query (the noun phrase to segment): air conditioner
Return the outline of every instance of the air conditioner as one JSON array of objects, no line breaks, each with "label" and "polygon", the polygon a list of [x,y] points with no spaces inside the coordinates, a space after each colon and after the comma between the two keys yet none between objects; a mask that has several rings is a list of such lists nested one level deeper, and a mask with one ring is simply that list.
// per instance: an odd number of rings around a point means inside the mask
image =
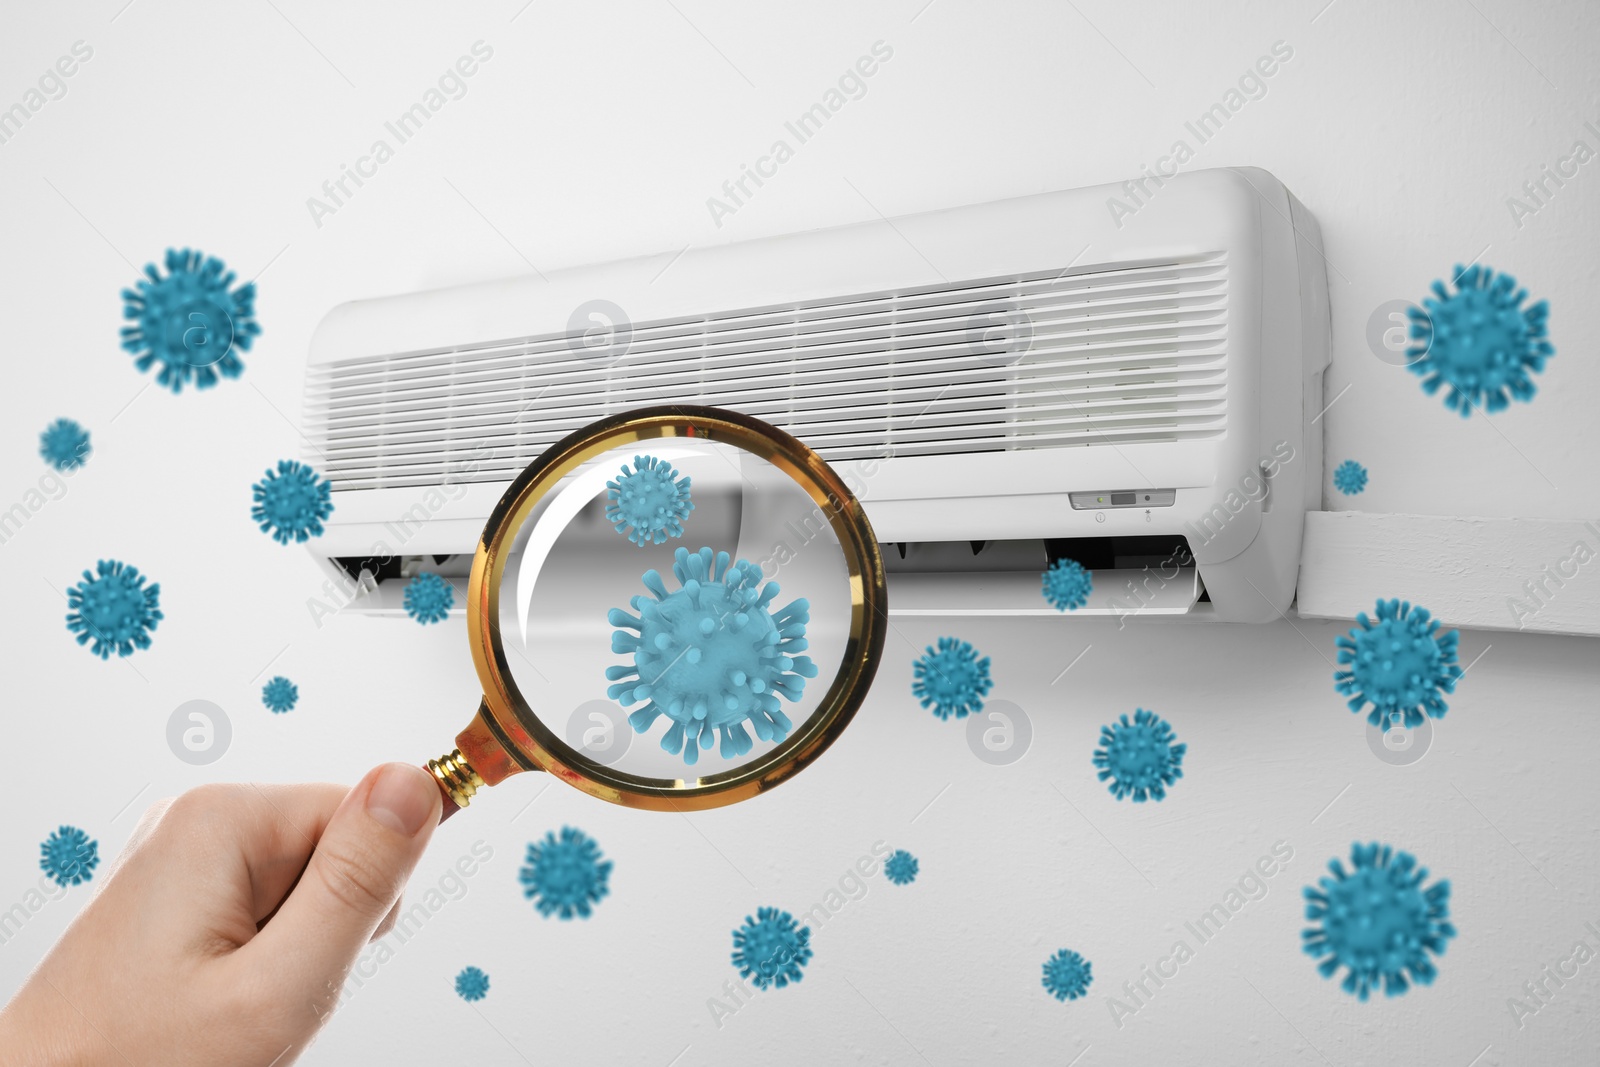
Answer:
[{"label": "air conditioner", "polygon": [[1054,558],[1071,557],[1094,571],[1094,593],[1078,614],[1193,614],[1240,622],[1277,619],[1294,597],[1304,512],[1320,503],[1322,373],[1329,359],[1327,289],[1317,223],[1279,181],[1260,169],[1229,168],[1021,198],[456,288],[344,304],[329,312],[314,335],[306,384],[308,460],[331,480],[336,511],[312,547],[355,610],[400,613],[400,579],[428,569],[462,582],[486,515],[513,475],[551,443],[594,419],[644,405],[677,402],[724,406],[772,422],[810,444],[859,490],[888,565],[894,614],[1058,614],[1040,595],[1040,574]]}]

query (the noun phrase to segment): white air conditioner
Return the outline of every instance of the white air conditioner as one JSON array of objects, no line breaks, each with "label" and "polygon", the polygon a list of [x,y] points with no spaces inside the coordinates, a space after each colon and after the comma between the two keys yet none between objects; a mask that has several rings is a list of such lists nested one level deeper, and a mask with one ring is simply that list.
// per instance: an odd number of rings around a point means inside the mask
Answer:
[{"label": "white air conditioner", "polygon": [[1050,560],[1068,555],[1094,571],[1094,594],[1080,613],[1196,614],[1237,621],[1274,620],[1293,600],[1304,512],[1320,503],[1322,372],[1329,359],[1327,291],[1317,223],[1277,179],[1258,169],[1230,168],[1022,198],[508,280],[341,305],[324,319],[313,340],[307,384],[308,460],[332,480],[335,514],[311,547],[361,611],[400,612],[399,578],[426,569],[463,581],[486,515],[512,477],[547,446],[587,422],[636,407],[675,402],[722,406],[770,421],[805,441],[858,486],[888,564],[894,614],[1057,614],[1040,595],[1040,574]]}]

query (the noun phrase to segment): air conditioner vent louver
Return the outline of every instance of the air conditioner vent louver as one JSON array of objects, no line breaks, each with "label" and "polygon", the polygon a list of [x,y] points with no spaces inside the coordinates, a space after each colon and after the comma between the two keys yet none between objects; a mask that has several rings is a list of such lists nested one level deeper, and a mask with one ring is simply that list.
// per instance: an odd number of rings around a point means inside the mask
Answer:
[{"label": "air conditioner vent louver", "polygon": [[846,296],[783,307],[752,308],[633,325],[625,346],[588,348],[567,333],[313,365],[307,391],[312,459],[339,490],[438,485],[448,472],[458,481],[507,482],[552,442],[598,418],[641,406],[676,402],[721,406],[762,418],[798,436],[831,461],[878,456],[935,456],[1084,445],[1171,442],[1220,438],[1225,429],[1228,287],[1226,255],[1215,253],[1167,261],[1085,267]]}]

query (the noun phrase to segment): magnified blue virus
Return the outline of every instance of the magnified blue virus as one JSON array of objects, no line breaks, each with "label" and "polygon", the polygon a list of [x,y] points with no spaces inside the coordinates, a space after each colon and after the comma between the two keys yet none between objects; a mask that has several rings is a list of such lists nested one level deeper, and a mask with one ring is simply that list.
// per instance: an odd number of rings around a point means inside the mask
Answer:
[{"label": "magnified blue virus", "polygon": [[281,545],[294,541],[304,543],[312,536],[321,536],[325,530],[321,522],[332,515],[331,484],[309,466],[292,460],[280,460],[276,472],[268,468],[262,480],[254,484],[252,518]]},{"label": "magnified blue virus", "polygon": [[76,633],[80,646],[94,641],[91,651],[106,660],[114,650],[120,656],[130,656],[135,648],[144,649],[151,645],[150,633],[164,616],[159,609],[159,584],[145,585],[146,577],[135,568],[114,560],[98,561],[96,575],[85,569],[82,579],[68,591],[68,605],[72,610],[66,617],[68,631]]},{"label": "magnified blue virus", "polygon": [[1109,781],[1110,792],[1119,800],[1131,796],[1136,803],[1151,798],[1159,801],[1165,798],[1166,788],[1182,777],[1182,763],[1187,744],[1177,743],[1171,725],[1153,712],[1137,708],[1133,722],[1123,713],[1120,722],[1102,726],[1099,748],[1094,753],[1093,762],[1099,769],[1098,780]]},{"label": "magnified blue virus", "polygon": [[1386,727],[1402,722],[1407,729],[1420,725],[1426,716],[1443,718],[1449,707],[1440,694],[1452,693],[1463,672],[1457,661],[1458,632],[1441,630],[1427,610],[1396,599],[1376,602],[1377,623],[1361,612],[1357,618],[1358,627],[1337,638],[1339,664],[1345,668],[1334,672],[1337,692],[1351,697],[1347,706],[1357,714],[1370,702],[1369,724]]},{"label": "magnified blue virus", "polygon": [[1451,293],[1443,282],[1436,280],[1431,287],[1435,296],[1423,298],[1424,309],[1409,308],[1411,346],[1406,353],[1411,371],[1425,378],[1421,386],[1430,396],[1448,384],[1445,405],[1466,418],[1477,405],[1492,413],[1508,407],[1509,397],[1528,402],[1537,390],[1529,375],[1543,371],[1545,361],[1554,356],[1554,348],[1546,338],[1547,302],[1542,300],[1523,309],[1527,290],[1518,288],[1513,277],[1476,264],[1467,268],[1455,267],[1457,292]]},{"label": "magnified blue virus", "polygon": [[644,700],[646,705],[628,716],[634,732],[645,733],[662,714],[672,722],[660,745],[692,766],[720,733],[720,752],[724,759],[744,755],[754,747],[745,723],[764,741],[783,742],[793,724],[780,708],[779,696],[793,703],[800,699],[806,679],[816,677],[818,667],[805,655],[809,603],[803,597],[774,612],[770,607],[781,588],[775,581],[762,584],[760,567],[742,559],[730,565],[730,554],[703,547],[697,554],[679,546],[672,571],[682,587],[669,593],[658,571],[648,569],[640,579],[655,599],[635,595],[629,602],[640,616],[612,608],[607,617],[613,627],[612,652],[633,655],[633,664],[607,667],[608,696],[625,708]]},{"label": "magnified blue virus", "polygon": [[135,290],[123,289],[124,318],[134,322],[121,329],[122,347],[136,357],[136,366],[142,373],[159,363],[158,382],[178,394],[189,381],[202,390],[216,384],[218,375],[237,378],[244,368],[238,353],[249,350],[260,329],[254,317],[255,286],[253,282],[230,289],[237,277],[221,260],[196,251],[168,249],[165,259],[166,275],[149,263]]},{"label": "magnified blue virus", "polygon": [[1336,489],[1346,495],[1358,495],[1365,489],[1368,479],[1368,473],[1365,467],[1353,460],[1345,460],[1333,472],[1333,483]]},{"label": "magnified blue virus", "polygon": [[1075,610],[1084,606],[1087,602],[1093,585],[1091,572],[1074,560],[1062,558],[1058,560],[1042,573],[1042,591],[1045,599],[1060,611]]},{"label": "magnified blue virus", "polygon": [[1449,921],[1450,881],[1442,880],[1423,888],[1428,872],[1409,854],[1375,842],[1365,846],[1357,843],[1352,846],[1352,872],[1336,857],[1328,865],[1333,876],[1319,879],[1320,888],[1305,887],[1306,918],[1317,924],[1302,931],[1303,951],[1320,960],[1318,970],[1327,979],[1342,966],[1349,968],[1341,987],[1365,1002],[1381,980],[1386,996],[1405,994],[1411,983],[1431,984],[1437,973],[1429,954],[1441,956],[1457,931]]},{"label": "magnified blue virus", "polygon": [[454,591],[450,583],[435,573],[429,572],[417,575],[407,584],[404,595],[404,606],[407,613],[420,624],[438,623],[446,618],[454,602]]},{"label": "magnified blue virus", "polygon": [[994,686],[989,672],[990,658],[981,655],[969,642],[952,637],[939,637],[936,648],[928,646],[924,655],[914,663],[912,692],[924,709],[930,709],[938,719],[962,718],[981,710],[984,698]]},{"label": "magnified blue virus", "polygon": [[909,884],[916,879],[920,865],[918,860],[906,850],[897,850],[885,860],[884,869],[887,878],[894,884],[901,885]]},{"label": "magnified blue virus", "polygon": [[678,472],[666,462],[650,456],[635,456],[633,470],[624,462],[617,478],[608,481],[606,519],[614,524],[616,531],[641,547],[651,543],[661,544],[670,538],[683,536],[683,523],[694,508],[690,492],[691,478],[677,478]]},{"label": "magnified blue virus", "polygon": [[760,907],[755,918],[747,916],[742,926],[733,931],[733,946],[732,961],[742,978],[749,979],[759,988],[784,987],[803,978],[803,968],[812,958],[809,927],[799,927],[790,912],[771,907]]},{"label": "magnified blue virus", "polygon": [[58,471],[73,471],[81,467],[92,451],[90,444],[90,435],[81,425],[71,419],[59,418],[42,432],[40,440],[40,452],[45,461]]},{"label": "magnified blue virus", "polygon": [[519,871],[525,897],[533,899],[540,914],[546,917],[556,914],[564,921],[575,917],[590,918],[594,906],[609,893],[609,878],[613,863],[603,859],[598,844],[582,831],[564,826],[558,838],[555,832],[549,832],[541,843],[528,845],[526,864]]},{"label": "magnified blue virus", "polygon": [[1061,948],[1043,964],[1042,986],[1059,1001],[1074,1000],[1084,996],[1093,980],[1091,962],[1075,951]]},{"label": "magnified blue virus", "polygon": [[63,825],[41,844],[40,868],[60,886],[76,885],[90,880],[94,869],[99,863],[98,844],[79,828]]},{"label": "magnified blue virus", "polygon": [[265,706],[275,714],[287,713],[296,706],[298,699],[298,688],[287,678],[277,675],[265,685],[262,692],[262,699]]},{"label": "magnified blue virus", "polygon": [[487,974],[476,966],[467,966],[455,977],[455,990],[460,997],[469,1002],[481,1001],[487,994],[489,987],[489,979]]}]

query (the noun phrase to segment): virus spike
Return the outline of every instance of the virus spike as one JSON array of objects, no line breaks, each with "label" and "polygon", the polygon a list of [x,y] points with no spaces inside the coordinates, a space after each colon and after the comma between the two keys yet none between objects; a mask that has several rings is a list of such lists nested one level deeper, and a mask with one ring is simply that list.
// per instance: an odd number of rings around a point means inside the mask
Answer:
[{"label": "virus spike", "polygon": [[1365,489],[1368,479],[1368,472],[1361,464],[1353,460],[1345,460],[1333,472],[1333,483],[1336,489],[1346,495],[1357,495]]},{"label": "virus spike", "polygon": [[1137,708],[1133,722],[1123,713],[1119,724],[1115,723],[1101,727],[1100,746],[1093,755],[1094,765],[1099,768],[1098,780],[1108,781],[1111,794],[1119,800],[1130,797],[1137,803],[1152,798],[1159,802],[1166,797],[1166,788],[1182,777],[1182,761],[1187,749],[1186,744],[1176,743],[1171,726],[1153,712]]},{"label": "virus spike", "polygon": [[1464,269],[1457,265],[1454,294],[1438,279],[1430,286],[1434,295],[1423,299],[1423,308],[1409,308],[1411,347],[1407,349],[1410,370],[1423,378],[1422,387],[1430,396],[1448,384],[1445,405],[1465,418],[1479,405],[1492,413],[1508,407],[1508,397],[1528,402],[1536,390],[1529,373],[1540,373],[1555,351],[1545,335],[1548,306],[1544,300],[1522,309],[1527,293],[1510,277],[1476,264]]},{"label": "virus spike", "polygon": [[262,692],[263,704],[274,714],[286,713],[294,708],[298,701],[298,688],[288,679],[282,676],[276,676],[265,685]]},{"label": "virus spike", "polygon": [[1043,572],[1041,581],[1043,597],[1059,611],[1077,610],[1085,605],[1092,591],[1093,584],[1092,573],[1074,560],[1062,558],[1057,560]]},{"label": "virus spike", "polygon": [[312,536],[319,536],[325,531],[321,521],[328,518],[334,509],[331,500],[331,484],[310,467],[292,460],[283,460],[278,462],[276,472],[268,468],[262,480],[254,484],[252,517],[277,543],[306,542]]},{"label": "virus spike", "polygon": [[417,575],[408,582],[404,596],[404,607],[408,614],[420,624],[428,624],[442,621],[447,617],[454,602],[454,591],[450,583],[436,573],[428,572]]},{"label": "virus spike", "polygon": [[885,860],[884,871],[890,882],[896,885],[908,885],[915,880],[920,868],[919,861],[910,853],[902,849],[894,852]]},{"label": "virus spike", "polygon": [[89,432],[69,418],[59,418],[40,434],[40,453],[43,459],[56,470],[64,472],[74,471],[82,467],[92,451]]},{"label": "virus spike", "polygon": [[93,871],[99,862],[97,842],[89,837],[83,830],[63,824],[40,845],[40,868],[60,886],[76,885],[91,880]]},{"label": "virus spike", "polygon": [[[636,732],[642,733],[662,714],[673,723],[661,740],[662,749],[680,755],[690,766],[715,746],[723,757],[746,754],[754,746],[741,724],[748,724],[762,741],[783,740],[791,723],[776,710],[776,693],[793,702],[801,698],[806,677],[814,677],[817,670],[808,658],[802,663],[776,654],[784,633],[794,634],[787,641],[803,641],[806,602],[796,601],[774,613],[749,603],[747,584],[759,582],[759,570],[745,560],[729,563],[729,554],[704,547],[695,553],[680,545],[675,551],[673,572],[681,587],[669,594],[656,571],[646,571],[641,580],[658,596],[652,611],[642,613],[638,637],[621,629],[612,633],[612,651],[634,657],[632,667],[607,669],[608,680],[632,676],[650,680],[647,688],[631,683],[610,686],[607,694],[627,707],[635,700],[648,700],[646,707],[628,718]],[[616,608],[607,617],[619,626]]]},{"label": "virus spike", "polygon": [[970,643],[953,637],[939,637],[936,651],[933,646],[927,647],[925,655],[914,663],[912,692],[923,708],[932,710],[938,719],[963,718],[982,709],[983,699],[994,686],[989,674],[990,658],[981,656]]},{"label": "virus spike", "polygon": [[1075,950],[1061,949],[1044,962],[1042,983],[1044,988],[1059,1001],[1083,997],[1093,980],[1092,964]]},{"label": "virus spike", "polygon": [[134,323],[121,328],[121,346],[135,357],[135,367],[142,372],[160,363],[156,381],[178,394],[188,382],[202,389],[215,385],[219,376],[237,377],[245,369],[239,353],[248,351],[261,330],[254,316],[255,285],[251,283],[232,290],[235,274],[226,271],[222,261],[195,251],[169,249],[165,257],[166,275],[150,263],[135,289],[123,289],[124,318]]},{"label": "virus spike", "polygon": [[598,844],[582,831],[563,826],[559,837],[550,831],[541,843],[528,845],[526,864],[519,871],[525,897],[533,899],[540,914],[546,917],[557,913],[562,920],[569,920],[576,916],[587,919],[591,916],[593,906],[610,893],[608,883],[613,863],[603,860]]},{"label": "virus spike", "polygon": [[1409,854],[1375,842],[1368,845],[1352,844],[1350,872],[1337,857],[1328,863],[1331,876],[1320,878],[1318,887],[1305,887],[1306,918],[1316,924],[1302,931],[1302,950],[1318,960],[1318,972],[1329,979],[1343,966],[1349,970],[1340,987],[1364,1002],[1380,983],[1386,996],[1402,995],[1413,983],[1429,985],[1438,974],[1430,956],[1441,956],[1457,931],[1449,920],[1449,881],[1441,881],[1423,889],[1428,872]]},{"label": "virus spike", "polygon": [[85,570],[81,581],[68,591],[68,605],[72,610],[66,617],[68,631],[76,633],[79,645],[94,641],[91,651],[106,660],[114,650],[120,656],[130,656],[135,648],[144,649],[151,646],[150,634],[164,616],[159,609],[159,583],[144,587],[145,577],[135,568],[114,560],[102,560],[97,563],[97,575]]},{"label": "virus spike", "polygon": [[1338,664],[1343,668],[1335,672],[1336,691],[1352,698],[1347,703],[1352,712],[1359,713],[1368,702],[1373,706],[1368,716],[1369,724],[1386,727],[1401,721],[1409,729],[1420,725],[1426,717],[1443,718],[1449,707],[1440,694],[1452,693],[1463,672],[1457,661],[1458,632],[1440,632],[1440,624],[1425,609],[1394,599],[1376,602],[1377,623],[1362,612],[1356,617],[1357,627],[1336,639]]},{"label": "virus spike", "polygon": [[803,968],[812,958],[809,927],[799,927],[791,913],[772,907],[761,907],[754,918],[747,916],[742,926],[734,930],[732,961],[742,978],[748,979],[759,989],[782,988],[803,978]]}]

